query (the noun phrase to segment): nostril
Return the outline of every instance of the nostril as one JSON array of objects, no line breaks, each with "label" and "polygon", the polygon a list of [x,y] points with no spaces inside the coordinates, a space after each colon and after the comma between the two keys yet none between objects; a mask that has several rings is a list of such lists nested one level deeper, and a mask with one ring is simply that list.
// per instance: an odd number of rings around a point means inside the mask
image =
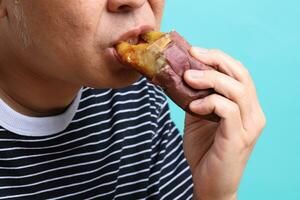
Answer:
[{"label": "nostril", "polygon": [[136,9],[138,9],[142,7],[148,1],[144,0],[107,0],[107,7],[109,11],[114,12],[130,12]]},{"label": "nostril", "polygon": [[118,10],[121,11],[126,11],[124,12],[129,11],[133,8],[131,6],[127,5],[123,5],[119,7]]}]

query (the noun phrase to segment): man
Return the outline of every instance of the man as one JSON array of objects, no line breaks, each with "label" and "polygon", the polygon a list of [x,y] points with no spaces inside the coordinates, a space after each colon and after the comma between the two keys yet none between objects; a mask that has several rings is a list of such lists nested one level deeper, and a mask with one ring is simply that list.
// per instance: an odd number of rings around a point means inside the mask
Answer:
[{"label": "man", "polygon": [[190,103],[190,109],[201,116],[215,112],[222,120],[218,123],[214,123],[186,114],[185,129],[183,141],[170,118],[166,100],[160,89],[149,83],[133,70],[121,65],[114,55],[114,45],[120,41],[133,39],[150,30],[159,29],[164,5],[164,0],[0,0],[0,180],[0,199],[174,199],[183,199],[226,200],[236,199],[240,179],[253,147],[265,124],[265,118],[257,98],[254,85],[249,74],[242,64],[220,51],[192,48],[190,53],[197,59],[216,68],[219,71],[187,71],[184,76],[186,83],[196,89],[214,88],[218,93]]}]

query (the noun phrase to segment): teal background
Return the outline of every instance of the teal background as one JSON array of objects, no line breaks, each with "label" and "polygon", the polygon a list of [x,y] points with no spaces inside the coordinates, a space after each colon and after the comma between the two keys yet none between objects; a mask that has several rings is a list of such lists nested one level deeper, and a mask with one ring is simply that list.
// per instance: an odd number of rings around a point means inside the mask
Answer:
[{"label": "teal background", "polygon": [[[300,0],[287,0],[283,1],[275,0],[211,0],[207,1],[201,0],[167,0],[165,15],[162,28],[165,31],[175,29],[183,35],[194,45],[210,48],[217,48],[221,49],[244,63],[251,73],[256,84],[260,99],[267,118],[267,126],[259,140],[247,167],[239,192],[239,200],[258,200],[262,199],[283,200],[300,200],[300,194],[300,119],[299,115],[300,111],[300,47]],[[172,117],[181,131],[183,130],[184,113],[173,104],[171,104]]]}]

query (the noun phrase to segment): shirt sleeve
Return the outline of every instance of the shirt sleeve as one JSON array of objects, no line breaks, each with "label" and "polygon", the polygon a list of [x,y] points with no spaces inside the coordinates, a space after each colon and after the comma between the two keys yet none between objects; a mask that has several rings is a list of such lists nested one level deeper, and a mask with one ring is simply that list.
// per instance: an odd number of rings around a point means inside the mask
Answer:
[{"label": "shirt sleeve", "polygon": [[184,200],[193,198],[193,184],[192,179],[191,172],[183,152],[183,139],[181,135],[175,125],[170,116],[170,112],[167,100],[164,95],[159,97],[163,100],[161,100],[160,110],[157,117],[157,127],[154,135],[152,141],[151,167],[149,181],[150,181],[149,192],[149,199],[171,199],[175,200],[180,199],[185,199]]}]

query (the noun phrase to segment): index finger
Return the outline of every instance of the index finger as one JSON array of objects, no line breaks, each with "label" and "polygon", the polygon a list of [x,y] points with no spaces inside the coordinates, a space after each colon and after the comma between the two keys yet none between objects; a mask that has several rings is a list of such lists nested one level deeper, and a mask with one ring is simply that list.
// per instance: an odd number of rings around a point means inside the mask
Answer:
[{"label": "index finger", "polygon": [[213,67],[218,71],[226,74],[230,76],[243,83],[247,83],[247,84],[252,81],[251,80],[248,70],[238,61],[234,59],[228,55],[219,50],[214,49],[208,50],[210,49],[204,49],[196,47],[192,47],[190,50],[190,54],[198,60],[204,63]]}]

